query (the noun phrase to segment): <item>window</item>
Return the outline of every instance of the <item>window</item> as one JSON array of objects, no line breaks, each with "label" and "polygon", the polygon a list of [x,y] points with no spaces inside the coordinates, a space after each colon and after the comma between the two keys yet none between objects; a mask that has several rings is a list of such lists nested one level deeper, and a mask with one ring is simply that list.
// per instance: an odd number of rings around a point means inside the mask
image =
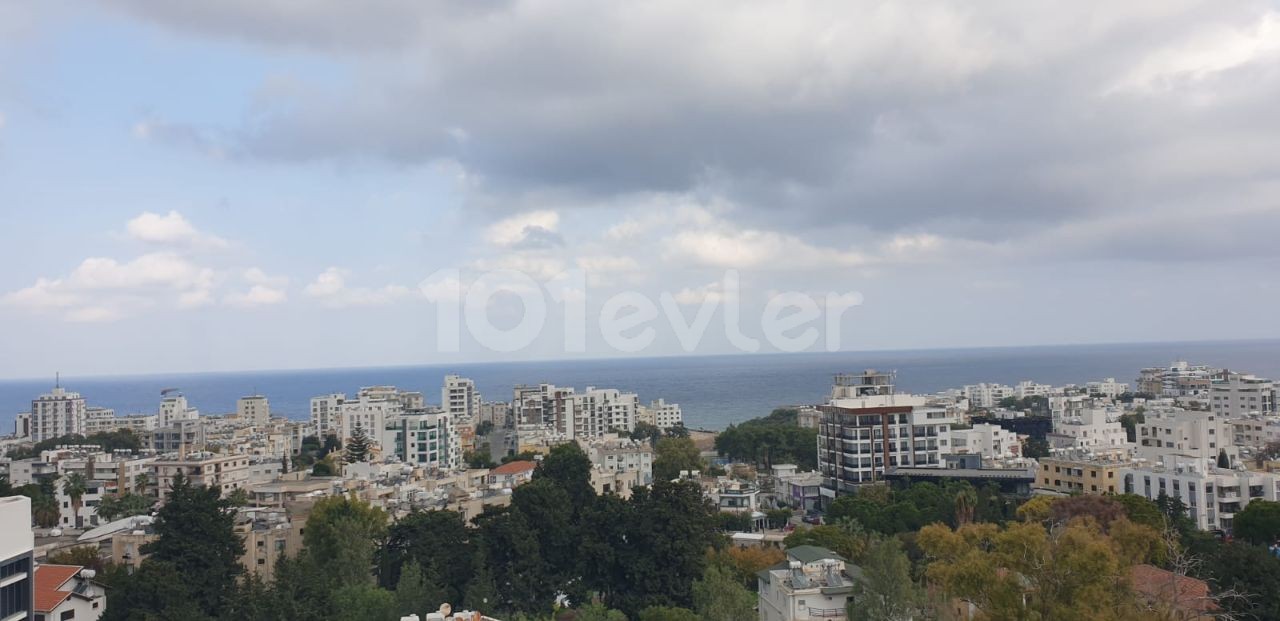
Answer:
[{"label": "window", "polygon": [[61,613],[60,618],[61,621],[66,621],[75,618],[75,610],[68,610]]}]

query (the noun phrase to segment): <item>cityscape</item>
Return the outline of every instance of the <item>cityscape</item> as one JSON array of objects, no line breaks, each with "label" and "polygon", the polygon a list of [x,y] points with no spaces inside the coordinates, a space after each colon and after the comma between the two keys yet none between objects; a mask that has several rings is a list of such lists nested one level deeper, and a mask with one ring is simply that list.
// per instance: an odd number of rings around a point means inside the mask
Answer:
[{"label": "cityscape", "polygon": [[1280,621],[1280,0],[1079,0],[1071,2],[908,0],[0,0],[0,621]]}]

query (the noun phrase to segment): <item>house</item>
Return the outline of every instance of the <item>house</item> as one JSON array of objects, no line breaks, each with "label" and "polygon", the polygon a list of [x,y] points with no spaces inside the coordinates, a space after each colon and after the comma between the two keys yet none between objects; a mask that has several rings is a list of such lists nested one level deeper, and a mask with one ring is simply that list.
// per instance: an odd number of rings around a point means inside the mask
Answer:
[{"label": "house", "polygon": [[93,621],[99,619],[105,610],[106,598],[104,589],[93,582],[94,572],[80,566],[62,565],[38,565],[35,572],[34,613],[35,621]]},{"label": "house", "polygon": [[532,461],[517,460],[489,470],[488,481],[490,485],[506,489],[512,489],[530,480],[537,464]]},{"label": "house", "polygon": [[1190,621],[1195,620],[1207,620],[1216,618],[1215,612],[1218,607],[1211,596],[1209,586],[1205,581],[1145,564],[1132,566],[1130,573],[1130,581],[1135,595],[1146,608],[1174,618]]},{"label": "house", "polygon": [[798,546],[787,550],[787,560],[758,573],[758,608],[760,621],[801,621],[839,619],[845,618],[845,610],[856,580],[860,579],[861,569],[847,563],[846,559],[827,549],[815,546]]}]

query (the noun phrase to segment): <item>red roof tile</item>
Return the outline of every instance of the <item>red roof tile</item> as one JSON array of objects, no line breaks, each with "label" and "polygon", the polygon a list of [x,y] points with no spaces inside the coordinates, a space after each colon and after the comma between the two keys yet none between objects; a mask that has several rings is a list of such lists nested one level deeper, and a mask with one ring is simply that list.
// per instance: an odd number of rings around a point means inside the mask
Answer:
[{"label": "red roof tile", "polygon": [[1150,601],[1171,601],[1177,609],[1201,612],[1214,610],[1217,606],[1210,598],[1210,589],[1205,581],[1186,576],[1179,576],[1169,571],[1146,564],[1132,566],[1130,573],[1132,587],[1138,594]]},{"label": "red roof tile", "polygon": [[35,582],[34,586],[35,604],[34,608],[36,612],[49,613],[71,595],[71,591],[58,589],[77,575],[84,568],[80,566],[60,565],[37,565],[35,572]]},{"label": "red roof tile", "polygon": [[491,474],[503,475],[514,474],[530,471],[536,468],[536,463],[531,461],[522,461],[518,460],[507,463],[491,470]]}]

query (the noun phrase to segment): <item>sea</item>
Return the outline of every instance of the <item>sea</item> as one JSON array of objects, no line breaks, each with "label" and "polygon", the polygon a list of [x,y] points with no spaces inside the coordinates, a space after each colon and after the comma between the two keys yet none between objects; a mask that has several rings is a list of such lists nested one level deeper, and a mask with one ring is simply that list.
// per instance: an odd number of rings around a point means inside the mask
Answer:
[{"label": "sea", "polygon": [[[232,412],[239,397],[251,394],[267,395],[273,415],[308,419],[310,397],[337,392],[353,394],[362,386],[387,385],[423,392],[429,403],[439,403],[443,375],[454,373],[473,379],[486,401],[510,401],[514,385],[545,383],[578,388],[613,387],[637,393],[642,403],[661,398],[681,405],[687,427],[714,430],[768,413],[777,406],[824,403],[834,374],[871,368],[896,372],[898,392],[930,393],[980,382],[1014,384],[1025,379],[1059,386],[1112,377],[1132,383],[1141,368],[1166,365],[1177,360],[1250,372],[1265,377],[1280,378],[1280,339],[1243,341],[1078,345],[820,353],[713,355],[409,366],[113,376],[61,377],[61,385],[84,396],[90,406],[112,407],[118,415],[156,412],[162,389],[178,388],[203,415]],[[0,432],[11,430],[16,413],[30,410],[30,401],[53,386],[54,378],[42,380],[0,380]]]}]

